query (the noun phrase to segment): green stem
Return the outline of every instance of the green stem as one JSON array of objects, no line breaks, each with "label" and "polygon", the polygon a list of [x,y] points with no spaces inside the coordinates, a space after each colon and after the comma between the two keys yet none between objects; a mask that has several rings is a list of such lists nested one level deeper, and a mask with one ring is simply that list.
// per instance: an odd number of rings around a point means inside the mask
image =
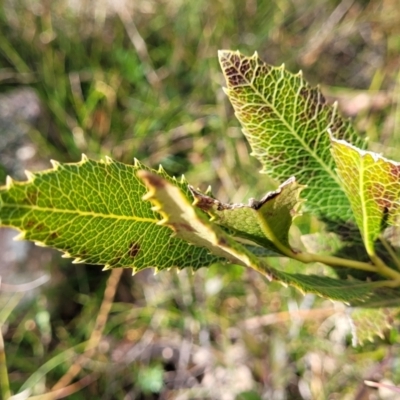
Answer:
[{"label": "green stem", "polygon": [[373,286],[376,287],[386,287],[395,288],[400,287],[400,281],[398,280],[389,280],[385,281],[378,281],[374,282]]},{"label": "green stem", "polygon": [[400,279],[400,272],[393,269],[389,267],[376,255],[370,255],[371,260],[377,268],[377,272],[382,275],[391,278],[396,281],[396,280],[399,281]]},{"label": "green stem", "polygon": [[11,394],[9,385],[8,372],[6,362],[6,356],[4,346],[4,342],[1,330],[1,325],[0,328],[0,383],[2,398],[5,400],[9,398],[10,398]]},{"label": "green stem", "polygon": [[371,272],[377,272],[377,268],[375,266],[365,262],[356,261],[356,260],[345,259],[333,256],[316,254],[308,253],[296,253],[298,254],[292,252],[292,256],[291,257],[304,263],[320,262],[329,266],[334,267],[342,267],[349,268]]},{"label": "green stem", "polygon": [[[270,228],[267,222],[263,219],[261,219],[261,223],[262,229],[267,236],[274,244],[280,252],[290,258],[295,259],[304,263],[320,262],[329,266],[334,267],[344,267],[356,269],[371,272],[377,272],[377,268],[374,266],[368,263],[353,260],[343,259],[338,257],[326,255],[322,255],[309,253],[296,253],[291,249],[286,246],[278,240],[274,233]],[[397,279],[400,279],[400,273],[399,276]]]},{"label": "green stem", "polygon": [[319,262],[332,267],[342,267],[355,269],[375,273],[377,273],[394,281],[394,285],[397,286],[400,281],[400,272],[388,267],[379,257],[372,253],[368,252],[373,265],[369,263],[353,260],[345,259],[333,256],[308,253],[301,253],[303,252],[296,253],[290,248],[285,245],[278,239],[266,220],[264,218],[260,218],[259,222],[264,233],[274,244],[280,252],[290,258],[306,263]]}]

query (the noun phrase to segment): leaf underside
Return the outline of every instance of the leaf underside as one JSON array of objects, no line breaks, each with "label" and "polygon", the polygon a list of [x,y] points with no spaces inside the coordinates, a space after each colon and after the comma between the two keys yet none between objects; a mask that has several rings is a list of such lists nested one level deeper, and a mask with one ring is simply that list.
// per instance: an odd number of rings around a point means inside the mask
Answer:
[{"label": "leaf underside", "polygon": [[159,212],[162,217],[160,224],[167,226],[179,237],[194,244],[204,246],[216,256],[222,256],[234,263],[252,268],[265,275],[270,279],[295,287],[305,293],[314,293],[332,299],[349,303],[353,301],[366,301],[371,291],[371,284],[353,280],[344,281],[322,276],[294,274],[275,269],[253,254],[223,231],[218,225],[209,220],[207,216],[197,207],[193,205],[189,197],[177,187],[160,176],[148,171],[141,171],[137,173],[145,183],[149,191],[145,198],[153,204],[155,211]]},{"label": "leaf underside", "polygon": [[318,88],[312,88],[304,80],[301,73],[291,74],[282,67],[276,68],[266,64],[256,56],[246,57],[235,51],[219,51],[219,59],[227,84],[226,92],[252,149],[252,154],[262,163],[262,171],[283,184],[260,201],[250,201],[248,205],[225,204],[190,188],[184,179],[178,180],[167,175],[161,167],[158,171],[148,169],[137,161],[131,166],[108,159],[98,162],[83,157],[81,162],[72,164],[53,163],[53,169],[34,174],[29,173],[27,182],[18,182],[8,179],[6,186],[0,186],[0,225],[14,227],[22,232],[17,238],[31,240],[41,245],[57,248],[76,261],[104,265],[105,269],[127,266],[135,271],[154,266],[159,270],[175,267],[196,269],[223,261],[253,268],[271,279],[309,293],[344,302],[352,306],[351,314],[359,343],[369,340],[377,333],[382,337],[386,328],[391,326],[400,313],[400,289],[381,288],[373,275],[361,270],[359,276],[342,269],[341,279],[287,272],[270,267],[264,257],[279,254],[279,248],[290,248],[288,232],[301,204],[300,193],[307,199],[306,208],[335,229],[327,241],[314,234],[303,237],[308,248],[314,247],[325,253],[349,252],[344,256],[350,259],[364,260],[366,254],[358,237],[360,231],[368,254],[378,253],[377,240],[382,233],[389,243],[399,242],[400,165],[364,150],[365,142],[357,135],[350,122],[339,115],[336,106],[328,105]]},{"label": "leaf underside", "polygon": [[348,198],[367,251],[371,255],[375,254],[375,242],[387,226],[399,227],[400,207],[400,164],[386,159],[374,153],[361,150],[342,140],[332,139],[332,153],[337,165],[337,171]]},{"label": "leaf underside", "polygon": [[304,187],[297,184],[295,178],[291,178],[285,182],[275,191],[267,193],[260,201],[251,199],[247,205],[243,204],[225,204],[192,188],[190,188],[195,199],[194,205],[201,209],[210,215],[212,221],[222,226],[235,235],[252,241],[263,247],[276,253],[280,252],[274,243],[278,241],[287,248],[290,248],[289,241],[289,230],[302,202],[300,199],[300,192]]},{"label": "leaf underside", "polygon": [[349,120],[345,120],[338,114],[337,107],[328,105],[319,89],[310,87],[303,79],[301,72],[296,75],[286,71],[283,66],[276,68],[268,65],[261,61],[256,52],[251,58],[234,51],[224,50],[219,52],[219,59],[227,84],[226,93],[243,128],[243,132],[251,146],[253,154],[263,165],[262,172],[281,182],[294,175],[299,183],[308,187],[302,193],[307,200],[306,207],[317,216],[328,218],[333,221],[348,221],[352,219],[351,209],[334,170],[334,163],[330,150],[329,128],[335,138],[345,139],[362,148],[366,145],[357,134]]},{"label": "leaf underside", "polygon": [[[104,161],[96,162],[83,157],[82,162],[71,164],[53,163],[54,169],[30,175],[27,182],[16,182],[9,179],[7,185],[0,188],[0,224],[18,229],[21,233],[18,238],[30,240],[42,245],[53,247],[64,252],[65,256],[75,258],[75,262],[84,262],[92,264],[104,264],[105,268],[128,267],[138,270],[148,267],[155,267],[159,269],[191,267],[195,269],[220,261],[203,248],[193,246],[178,238],[173,238],[169,229],[158,224],[160,219],[159,215],[152,210],[150,204],[141,200],[147,189],[135,173],[146,168],[138,162],[133,166],[116,162],[108,158]],[[155,173],[172,182],[184,191],[188,191],[186,182],[173,180],[161,169]]]}]

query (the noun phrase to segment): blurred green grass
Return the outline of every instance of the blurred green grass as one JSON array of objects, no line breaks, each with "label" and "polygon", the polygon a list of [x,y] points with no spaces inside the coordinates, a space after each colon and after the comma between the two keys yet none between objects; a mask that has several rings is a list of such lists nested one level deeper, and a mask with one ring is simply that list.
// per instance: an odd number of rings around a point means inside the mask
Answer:
[{"label": "blurred green grass", "polygon": [[[82,152],[95,159],[106,155],[131,164],[135,157],[154,168],[160,163],[173,175],[185,174],[189,182],[204,189],[211,184],[215,195],[224,201],[239,202],[262,195],[275,184],[257,172],[260,168],[243,137],[222,89],[223,79],[217,61],[218,48],[238,49],[247,55],[257,50],[264,60],[277,66],[283,62],[294,73],[301,68],[311,84],[321,83],[330,100],[340,99],[344,112],[352,116],[357,109],[356,125],[370,137],[372,149],[387,148],[387,155],[396,158],[399,141],[398,83],[400,12],[396,1],[277,0],[273,2],[252,0],[206,1],[128,1],[120,10],[104,2],[3,0],[0,4],[0,91],[7,94],[18,88],[32,88],[40,99],[41,114],[26,132],[27,140],[37,149],[27,168],[52,158],[62,161],[78,161]],[[145,271],[132,278],[128,270],[123,272],[98,351],[87,361],[77,378],[93,377],[84,385],[79,379],[68,398],[75,399],[367,399],[380,394],[363,386],[363,379],[386,379],[400,386],[400,367],[398,325],[384,339],[353,349],[342,308],[269,282],[255,273],[235,266],[215,266],[192,275],[189,271],[153,274]],[[74,265],[53,255],[52,261],[42,267],[52,275],[52,282],[34,299],[10,301],[4,304],[3,330],[12,392],[28,387],[37,395],[50,389],[67,371],[92,333],[109,273],[92,266]],[[319,229],[319,224],[305,216],[298,225],[304,234]],[[243,323],[261,315],[270,319],[255,321],[256,329]],[[305,268],[281,261],[280,268]],[[361,93],[365,102],[348,102]],[[300,311],[311,310],[307,317]]]}]

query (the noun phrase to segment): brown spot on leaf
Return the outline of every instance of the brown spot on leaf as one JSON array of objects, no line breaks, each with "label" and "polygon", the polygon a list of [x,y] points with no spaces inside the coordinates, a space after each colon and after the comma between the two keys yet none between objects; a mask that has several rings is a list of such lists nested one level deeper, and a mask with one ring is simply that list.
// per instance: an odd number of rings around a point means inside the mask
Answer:
[{"label": "brown spot on leaf", "polygon": [[206,212],[210,211],[213,207],[214,203],[215,204],[216,200],[209,196],[205,195],[200,192],[196,190],[191,186],[189,184],[189,189],[194,198],[196,199],[195,206]]},{"label": "brown spot on leaf", "polygon": [[303,97],[306,103],[306,109],[307,115],[311,118],[317,114],[323,109],[326,102],[325,98],[319,90],[318,88],[312,88],[305,86],[301,88],[299,93],[301,97]]},{"label": "brown spot on leaf", "polygon": [[221,237],[219,238],[218,239],[218,245],[221,246],[227,246],[228,244],[227,240],[225,238]]},{"label": "brown spot on leaf", "polygon": [[152,173],[151,173],[147,171],[139,171],[138,176],[150,185],[158,189],[164,188],[165,184],[162,178],[160,178]]},{"label": "brown spot on leaf", "polygon": [[123,257],[116,257],[112,259],[109,263],[109,264],[111,267],[115,267],[119,266],[120,262],[122,258]]},{"label": "brown spot on leaf", "polygon": [[249,60],[245,59],[247,60],[243,60],[242,64],[241,64],[239,69],[241,74],[245,76],[250,69],[250,65]]},{"label": "brown spot on leaf", "polygon": [[50,240],[54,240],[58,238],[59,236],[57,232],[52,232],[49,237]]},{"label": "brown spot on leaf", "polygon": [[240,61],[241,61],[239,56],[236,54],[232,53],[230,58],[231,58],[230,60],[233,65],[234,63],[234,66],[238,69],[240,66]]},{"label": "brown spot on leaf", "polygon": [[26,229],[30,229],[34,227],[36,225],[36,221],[32,220],[28,220],[25,224],[24,228]]},{"label": "brown spot on leaf", "polygon": [[[227,71],[227,77],[229,85],[235,87],[243,84],[247,82],[246,81],[243,76],[235,71],[229,75]],[[232,69],[233,71],[233,68]]]},{"label": "brown spot on leaf", "polygon": [[129,255],[131,258],[135,258],[139,252],[140,250],[140,245],[136,242],[132,242],[130,245],[129,251]]},{"label": "brown spot on leaf", "polygon": [[390,164],[390,173],[394,180],[399,180],[400,178],[400,165],[392,164]]},{"label": "brown spot on leaf", "polygon": [[260,113],[264,114],[263,115],[263,116],[267,116],[273,114],[273,109],[270,107],[265,105],[261,107],[260,108]]},{"label": "brown spot on leaf", "polygon": [[47,230],[47,229],[46,225],[42,224],[37,224],[35,227],[35,231],[39,232],[43,232],[43,231]]},{"label": "brown spot on leaf", "polygon": [[31,205],[36,205],[37,203],[38,193],[36,189],[34,188],[30,188],[26,193],[26,198],[23,202],[26,204]]},{"label": "brown spot on leaf", "polygon": [[78,257],[82,259],[86,259],[88,258],[90,253],[89,252],[87,249],[82,249],[78,256]]}]

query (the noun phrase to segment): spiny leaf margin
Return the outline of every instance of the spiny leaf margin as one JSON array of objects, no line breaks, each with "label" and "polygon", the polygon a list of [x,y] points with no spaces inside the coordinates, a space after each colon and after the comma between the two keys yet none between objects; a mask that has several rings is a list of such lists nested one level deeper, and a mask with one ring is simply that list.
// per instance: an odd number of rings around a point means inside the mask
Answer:
[{"label": "spiny leaf margin", "polygon": [[342,118],[338,113],[336,103],[332,106],[328,105],[319,89],[310,87],[303,78],[301,71],[296,75],[285,70],[284,65],[276,68],[262,62],[256,53],[251,57],[244,56],[239,51],[221,50],[219,54],[219,61],[227,83],[225,91],[235,110],[235,114],[242,126],[244,134],[251,145],[252,153],[261,163],[263,167],[262,172],[281,182],[294,175],[299,183],[307,186],[303,194],[307,199],[306,208],[317,216],[334,221],[350,221],[352,216],[348,201],[340,185],[340,181],[334,171],[334,162],[329,150],[330,144],[327,130],[329,127],[337,139],[345,139],[362,148],[366,145],[357,134],[350,121]]},{"label": "spiny leaf margin", "polygon": [[399,226],[400,208],[400,164],[385,158],[373,152],[362,150],[343,140],[338,140],[331,136],[331,150],[337,166],[337,172],[341,180],[342,186],[349,200],[358,226],[362,235],[367,252],[371,255],[375,254],[374,244],[383,230],[388,226]]},{"label": "spiny leaf margin", "polygon": [[155,211],[159,212],[162,217],[160,224],[170,227],[176,235],[194,244],[204,246],[215,255],[227,258],[230,262],[252,268],[266,276],[271,280],[295,287],[304,293],[313,293],[334,300],[350,303],[354,300],[361,301],[367,300],[371,289],[370,284],[358,281],[344,281],[322,276],[295,274],[291,274],[274,268],[255,256],[244,247],[233,239],[214,223],[200,210],[189,199],[180,189],[159,176],[147,171],[139,171],[138,174],[145,183],[149,190],[144,198],[152,203]]},{"label": "spiny leaf margin", "polygon": [[281,253],[275,243],[279,243],[289,250],[289,230],[295,217],[299,215],[299,211],[304,199],[300,199],[300,192],[306,187],[297,183],[295,177],[291,177],[279,186],[277,190],[268,193],[260,200],[250,199],[248,204],[225,204],[214,198],[206,195],[189,186],[195,200],[193,204],[211,216],[211,221],[216,223],[222,226],[239,237],[250,240],[276,253]]},{"label": "spiny leaf margin", "polygon": [[[181,268],[190,267],[196,269],[220,261],[205,249],[193,246],[180,239],[172,237],[169,229],[158,224],[160,218],[142,198],[146,191],[146,187],[136,175],[137,170],[149,169],[136,160],[133,166],[120,163],[107,157],[104,161],[93,161],[84,156],[79,163],[62,164],[52,161],[53,169],[33,174],[27,173],[28,181],[17,182],[8,177],[6,186],[0,187],[0,225],[13,227],[21,231],[17,238],[35,241],[39,245],[53,247],[64,252],[64,257],[73,257],[75,263],[103,264],[106,269],[118,267],[129,267],[136,271],[152,266],[160,270],[175,267]],[[161,167],[158,171],[152,171],[188,193],[187,182],[183,179],[177,180],[168,176]]]}]

